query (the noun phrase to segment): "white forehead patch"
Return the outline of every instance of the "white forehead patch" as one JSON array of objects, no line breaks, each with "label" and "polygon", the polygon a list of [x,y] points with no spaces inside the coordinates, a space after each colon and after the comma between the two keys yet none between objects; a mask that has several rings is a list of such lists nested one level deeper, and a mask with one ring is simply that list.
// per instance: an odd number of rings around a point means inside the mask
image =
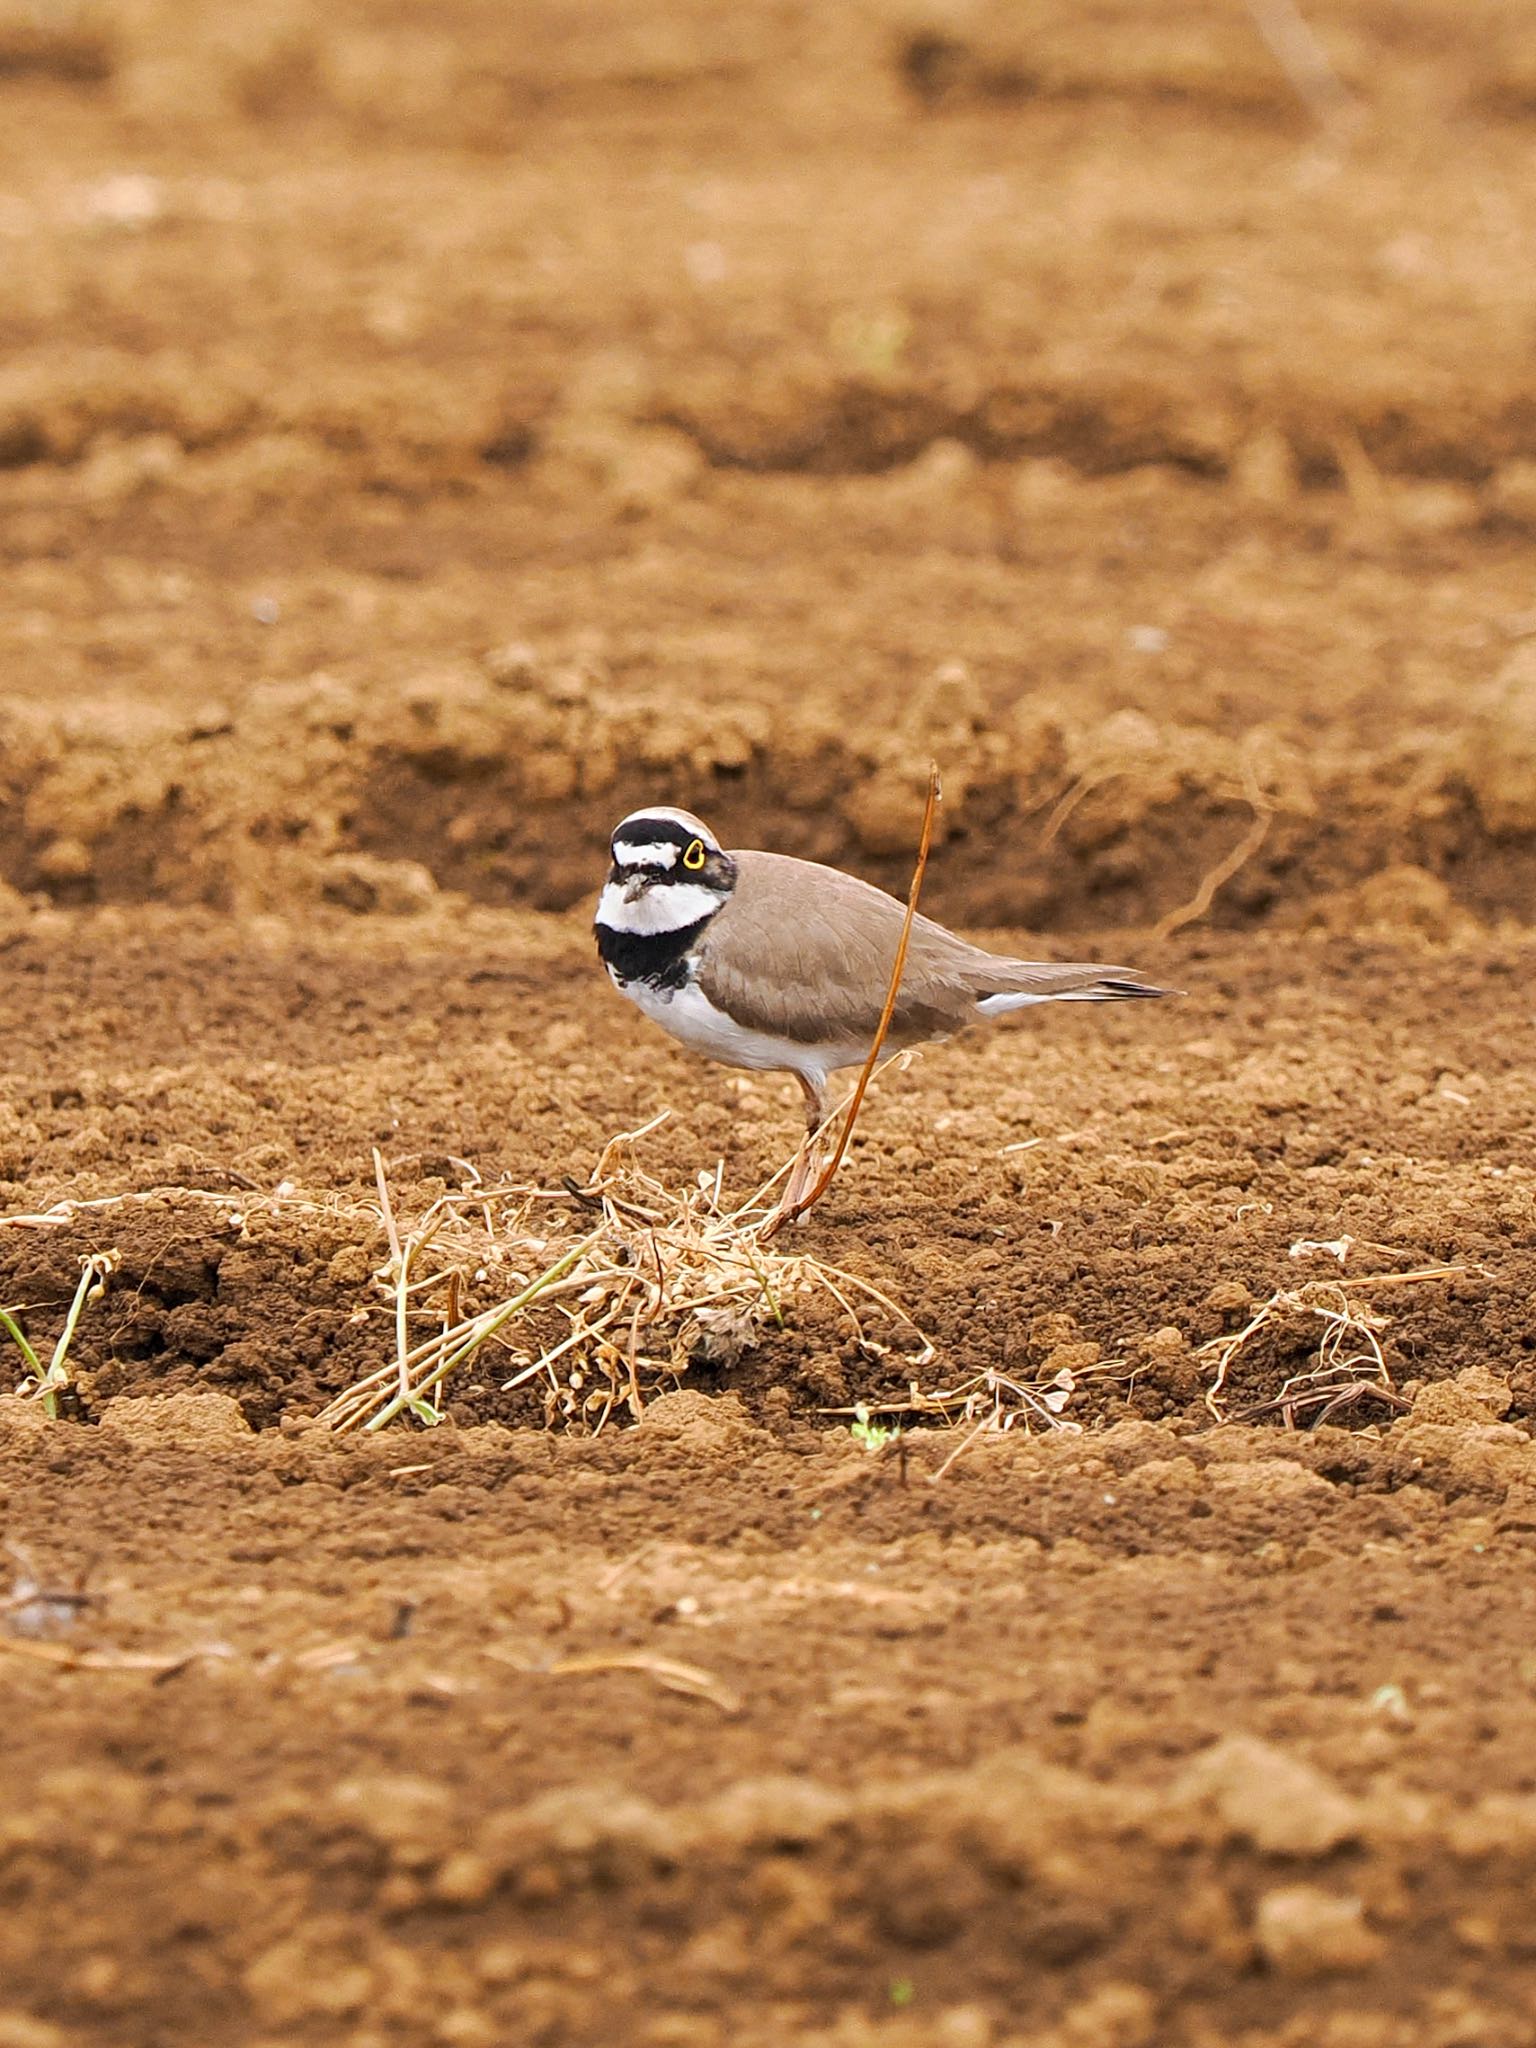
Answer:
[{"label": "white forehead patch", "polygon": [[643,844],[615,843],[612,850],[614,860],[620,867],[661,867],[669,869],[675,866],[681,850],[673,841],[659,841]]},{"label": "white forehead patch", "polygon": [[636,901],[627,901],[625,885],[611,881],[603,887],[597,906],[595,922],[610,929],[638,936],[657,935],[687,928],[716,913],[724,900],[719,892],[694,883],[679,880],[660,883],[642,893]]},{"label": "white forehead patch", "polygon": [[708,849],[718,850],[718,843],[709,828],[695,815],[681,808],[664,806],[651,806],[630,814],[616,826],[613,836],[615,840],[633,827],[643,827],[657,823],[672,824],[688,834],[699,837]]}]

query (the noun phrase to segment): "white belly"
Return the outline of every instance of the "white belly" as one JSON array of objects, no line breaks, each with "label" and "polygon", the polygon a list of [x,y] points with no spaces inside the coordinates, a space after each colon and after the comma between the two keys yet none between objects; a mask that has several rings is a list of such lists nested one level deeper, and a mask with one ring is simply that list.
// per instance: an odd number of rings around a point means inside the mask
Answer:
[{"label": "white belly", "polygon": [[659,989],[641,981],[623,982],[609,970],[616,987],[655,1023],[688,1048],[725,1065],[754,1069],[798,1071],[820,1088],[828,1073],[861,1063],[869,1048],[841,1043],[806,1044],[745,1027],[717,1008],[699,988]]}]

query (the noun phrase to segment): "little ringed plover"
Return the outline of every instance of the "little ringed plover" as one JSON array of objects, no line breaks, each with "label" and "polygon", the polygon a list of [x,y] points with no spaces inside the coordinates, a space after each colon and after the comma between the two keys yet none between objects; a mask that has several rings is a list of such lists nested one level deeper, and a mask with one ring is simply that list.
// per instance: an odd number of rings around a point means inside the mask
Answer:
[{"label": "little ringed plover", "polygon": [[[866,1060],[883,1011],[906,908],[885,892],[838,869],[765,851],[725,851],[705,823],[685,810],[658,805],[629,814],[611,835],[612,864],[596,908],[595,929],[599,953],[616,988],[683,1045],[731,1067],[792,1072],[804,1092],[809,1136],[825,1122],[829,1076]],[[1131,971],[1103,965],[1041,963],[994,955],[918,914],[886,1042],[892,1050],[949,1037],[973,1021],[1052,1001],[1102,1002],[1169,995]]]}]

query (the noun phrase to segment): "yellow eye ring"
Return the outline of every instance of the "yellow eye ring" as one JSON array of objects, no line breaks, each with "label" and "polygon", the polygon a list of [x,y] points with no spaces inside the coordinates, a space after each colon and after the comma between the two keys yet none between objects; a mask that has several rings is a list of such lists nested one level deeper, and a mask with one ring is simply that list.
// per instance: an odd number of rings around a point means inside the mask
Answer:
[{"label": "yellow eye ring", "polygon": [[683,865],[688,871],[698,872],[706,863],[706,850],[703,841],[695,837],[683,854]]}]

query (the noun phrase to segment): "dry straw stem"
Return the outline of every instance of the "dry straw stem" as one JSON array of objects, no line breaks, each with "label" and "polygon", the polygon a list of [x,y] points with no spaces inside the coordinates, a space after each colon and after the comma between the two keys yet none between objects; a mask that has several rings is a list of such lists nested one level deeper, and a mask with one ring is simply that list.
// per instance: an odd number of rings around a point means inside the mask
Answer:
[{"label": "dry straw stem", "polygon": [[839,1309],[853,1338],[876,1356],[890,1350],[864,1327],[873,1313],[887,1332],[898,1331],[915,1364],[927,1363],[933,1350],[897,1304],[868,1280],[810,1256],[781,1254],[761,1240],[773,1192],[788,1164],[737,1208],[725,1203],[719,1166],[679,1191],[639,1167],[634,1148],[671,1114],[662,1110],[650,1123],[610,1140],[585,1185],[474,1184],[440,1194],[414,1225],[401,1225],[380,1164],[379,1223],[391,1248],[374,1281],[390,1302],[395,1356],[333,1400],[318,1419],[334,1431],[377,1431],[406,1413],[429,1425],[441,1419],[440,1389],[489,1345],[511,1371],[501,1388],[539,1387],[547,1424],[601,1430],[616,1413],[637,1420],[653,1395],[676,1386],[698,1356],[729,1362],[809,1298],[822,1295]]},{"label": "dry straw stem", "polygon": [[631,1671],[651,1678],[666,1690],[708,1702],[730,1719],[740,1715],[745,1705],[743,1697],[707,1670],[673,1659],[644,1652],[577,1654],[560,1659],[547,1668],[550,1676],[575,1676]]},{"label": "dry straw stem", "polygon": [[286,1181],[271,1191],[234,1195],[227,1192],[167,1184],[83,1200],[61,1200],[45,1211],[15,1213],[0,1217],[0,1229],[63,1229],[80,1218],[135,1208],[193,1205],[219,1209],[229,1227],[245,1232],[250,1221],[262,1215],[301,1214],[330,1218],[366,1218],[375,1224],[379,1221],[376,1210],[334,1194],[320,1195],[299,1193]]},{"label": "dry straw stem", "polygon": [[65,1671],[148,1673],[159,1679],[175,1675],[201,1659],[227,1657],[229,1653],[219,1645],[171,1653],[145,1652],[83,1647],[0,1636],[0,1653],[21,1657]]}]

